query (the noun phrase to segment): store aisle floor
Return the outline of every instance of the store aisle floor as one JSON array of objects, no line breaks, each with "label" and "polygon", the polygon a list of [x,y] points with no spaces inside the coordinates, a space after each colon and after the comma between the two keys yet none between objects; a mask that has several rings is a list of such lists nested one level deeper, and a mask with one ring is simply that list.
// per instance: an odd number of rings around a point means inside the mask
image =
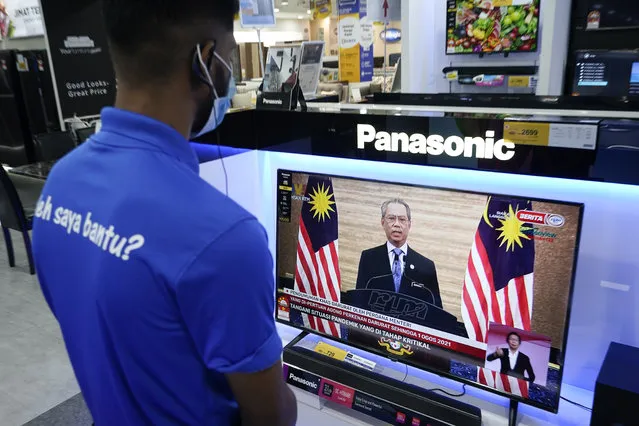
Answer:
[{"label": "store aisle floor", "polygon": [[51,313],[41,293],[36,277],[29,275],[27,259],[20,234],[12,233],[16,255],[16,268],[9,268],[4,242],[0,236],[0,418],[4,426],[21,426],[79,393],[79,389],[67,356],[57,323]]}]

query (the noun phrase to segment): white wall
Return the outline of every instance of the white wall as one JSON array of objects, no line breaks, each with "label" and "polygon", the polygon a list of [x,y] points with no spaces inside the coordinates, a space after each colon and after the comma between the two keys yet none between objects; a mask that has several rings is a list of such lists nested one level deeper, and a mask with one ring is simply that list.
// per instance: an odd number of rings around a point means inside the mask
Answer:
[{"label": "white wall", "polygon": [[[296,15],[292,18],[276,18],[276,27],[270,28],[265,28],[261,30],[261,39],[265,46],[270,46],[277,43],[292,41],[299,41],[309,39],[310,31],[310,24],[307,14],[301,15],[303,19],[298,19]],[[254,29],[243,29],[238,21],[235,21],[234,34],[237,44],[244,43],[258,43],[257,31]]]}]

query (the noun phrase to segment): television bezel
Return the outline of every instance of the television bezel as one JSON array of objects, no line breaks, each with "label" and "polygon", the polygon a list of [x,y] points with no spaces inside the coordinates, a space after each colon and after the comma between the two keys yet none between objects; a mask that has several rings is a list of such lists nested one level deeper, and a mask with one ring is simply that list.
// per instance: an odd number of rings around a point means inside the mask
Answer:
[{"label": "television bezel", "polygon": [[301,326],[297,326],[290,321],[280,320],[277,315],[277,299],[279,295],[279,248],[280,222],[278,216],[277,201],[275,205],[276,235],[275,240],[275,297],[274,310],[276,322],[333,341],[350,346],[381,357],[430,373],[498,395],[554,414],[558,413],[565,365],[565,358],[570,322],[579,252],[585,207],[584,203],[564,201],[560,200],[495,193],[489,193],[442,187],[399,182],[393,182],[375,179],[284,169],[277,168],[274,200],[278,199],[277,195],[279,176],[283,173],[311,175],[322,178],[333,178],[404,186],[416,188],[439,190],[476,195],[509,197],[529,200],[533,202],[546,202],[578,207],[579,213],[573,258],[571,278],[565,317],[562,347],[559,358],[559,381],[556,405],[551,407],[523,397],[495,389],[483,384],[457,376],[451,373],[431,368],[401,357],[395,357],[389,354],[382,349],[372,348],[362,344],[351,342]]},{"label": "television bezel", "polygon": [[[535,49],[527,50],[529,51],[517,50],[512,50],[495,52],[493,51],[489,52],[485,51],[479,52],[455,52],[449,53],[448,50],[448,16],[446,15],[446,20],[445,39],[444,43],[445,47],[445,54],[448,56],[453,56],[474,55],[479,56],[500,55],[504,55],[528,53],[535,53],[539,51],[540,47],[540,38],[541,16],[542,6],[543,0],[538,0],[539,4],[539,11],[540,9],[539,19],[535,34],[537,41]],[[448,14],[448,9],[446,9],[446,14]]]}]

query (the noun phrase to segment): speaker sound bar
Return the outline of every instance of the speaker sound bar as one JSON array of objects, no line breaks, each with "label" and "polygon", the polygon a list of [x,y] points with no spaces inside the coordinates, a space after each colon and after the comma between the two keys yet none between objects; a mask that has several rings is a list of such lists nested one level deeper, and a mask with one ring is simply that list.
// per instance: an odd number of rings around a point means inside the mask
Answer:
[{"label": "speaker sound bar", "polygon": [[296,345],[307,333],[303,333],[284,348],[283,357],[284,363],[297,368],[344,385],[392,404],[414,412],[422,414],[442,423],[459,426],[480,426],[482,418],[481,412],[479,408],[416,386],[398,381],[327,357]]}]

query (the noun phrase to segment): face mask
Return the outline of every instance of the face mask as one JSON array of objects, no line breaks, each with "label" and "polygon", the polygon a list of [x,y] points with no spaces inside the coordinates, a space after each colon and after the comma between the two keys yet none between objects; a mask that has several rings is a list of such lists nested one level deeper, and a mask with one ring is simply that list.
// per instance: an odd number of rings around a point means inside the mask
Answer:
[{"label": "face mask", "polygon": [[212,107],[209,118],[203,128],[198,132],[192,135],[193,139],[210,132],[216,129],[222,122],[226,113],[231,108],[231,101],[236,92],[236,87],[233,75],[232,68],[219,56],[217,52],[213,52],[216,58],[226,67],[230,74],[226,96],[220,97],[217,92],[209,71],[203,60],[200,47],[198,44],[197,51],[198,59],[212,90],[211,90],[214,97],[213,107]]}]

